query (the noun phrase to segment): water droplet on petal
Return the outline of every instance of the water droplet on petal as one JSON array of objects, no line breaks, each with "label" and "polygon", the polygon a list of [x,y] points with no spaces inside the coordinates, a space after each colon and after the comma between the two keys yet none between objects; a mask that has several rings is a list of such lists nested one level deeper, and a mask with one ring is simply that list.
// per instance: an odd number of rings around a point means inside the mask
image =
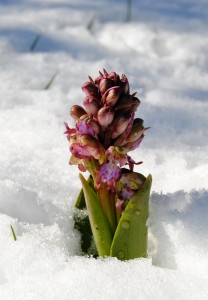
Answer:
[{"label": "water droplet on petal", "polygon": [[135,213],[136,216],[140,216],[141,212],[141,210],[136,209],[134,213]]},{"label": "water droplet on petal", "polygon": [[120,250],[122,251],[118,251],[117,255],[119,259],[124,259],[125,255],[124,251]]},{"label": "water droplet on petal", "polygon": [[130,226],[130,225],[129,221],[123,221],[121,225],[123,229],[128,230]]}]

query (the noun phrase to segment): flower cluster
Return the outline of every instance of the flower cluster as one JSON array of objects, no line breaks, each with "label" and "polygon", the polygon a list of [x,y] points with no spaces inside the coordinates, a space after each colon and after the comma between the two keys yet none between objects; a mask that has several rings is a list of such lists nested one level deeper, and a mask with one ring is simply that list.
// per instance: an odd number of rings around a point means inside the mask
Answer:
[{"label": "flower cluster", "polygon": [[[127,153],[137,148],[140,144],[144,137],[144,131],[148,129],[143,126],[143,120],[139,118],[135,118],[135,113],[141,101],[136,97],[136,93],[131,94],[127,77],[125,75],[119,76],[116,72],[107,73],[105,69],[94,81],[90,76],[89,81],[82,84],[82,90],[85,95],[83,102],[83,107],[77,105],[73,105],[70,111],[70,115],[75,121],[75,128],[70,128],[65,122],[67,136],[70,146],[71,157],[70,164],[77,164],[81,171],[89,170],[92,175],[95,183],[96,188],[98,191],[100,184],[105,183],[108,189],[118,194],[119,203],[118,210],[125,200],[129,200],[140,185],[144,182],[144,178],[140,176],[136,176],[133,170],[133,166],[142,162],[136,163]],[[129,165],[129,169],[123,168],[125,165]]]}]

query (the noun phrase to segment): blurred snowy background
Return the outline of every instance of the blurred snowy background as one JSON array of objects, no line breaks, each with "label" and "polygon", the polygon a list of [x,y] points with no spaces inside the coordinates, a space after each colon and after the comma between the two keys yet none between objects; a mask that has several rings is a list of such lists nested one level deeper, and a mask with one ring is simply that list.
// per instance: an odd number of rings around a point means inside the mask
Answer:
[{"label": "blurred snowy background", "polygon": [[[207,299],[208,288],[208,147],[208,0],[202,0],[165,0],[132,0],[131,16],[127,12],[127,0],[0,0],[0,284],[0,300],[71,299],[126,299]],[[79,233],[73,227],[73,205],[80,188],[77,168],[68,166],[69,153],[64,131],[63,121],[73,124],[68,112],[72,104],[82,103],[83,95],[80,87],[90,74],[94,78],[103,67],[107,70],[127,74],[132,92],[137,91],[142,103],[136,115],[145,120],[145,126],[151,126],[140,148],[131,153],[133,158],[145,162],[135,169],[145,175],[151,173],[153,177],[149,225],[150,229],[149,259],[120,262],[115,259],[94,259],[81,256]],[[16,243],[12,236],[10,225],[14,228],[17,238]],[[50,78],[54,79],[50,86]]]}]

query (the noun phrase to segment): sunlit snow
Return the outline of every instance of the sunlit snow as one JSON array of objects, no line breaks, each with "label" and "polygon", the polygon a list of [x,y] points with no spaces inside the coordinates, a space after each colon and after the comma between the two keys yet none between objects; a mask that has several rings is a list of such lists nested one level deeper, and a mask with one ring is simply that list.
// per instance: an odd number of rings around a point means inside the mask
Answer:
[{"label": "sunlit snow", "polygon": [[[146,1],[132,0],[132,22],[126,22],[126,1],[108,0],[33,0],[8,1],[0,0],[0,197],[0,300],[27,300],[111,299],[115,300],[160,299],[207,299],[208,291],[208,137],[208,48],[207,23],[208,4],[206,0]],[[137,91],[142,103],[136,115],[143,118],[146,126],[150,126],[140,147],[132,153],[132,157],[144,164],[136,166],[136,170],[146,175],[152,173],[153,181],[150,207],[149,230],[149,258],[122,262],[114,258],[93,259],[83,256],[80,247],[80,235],[74,228],[73,216],[75,200],[80,188],[77,168],[68,165],[69,155],[67,140],[64,134],[64,120],[72,125],[73,121],[69,116],[69,110],[72,104],[82,104],[83,94],[80,87],[89,75],[96,77],[101,69],[127,74],[131,87],[131,92]],[[34,50],[29,50],[37,35],[39,40]],[[49,89],[44,89],[54,74],[55,78]],[[10,224],[14,229],[18,241],[13,240]]]}]

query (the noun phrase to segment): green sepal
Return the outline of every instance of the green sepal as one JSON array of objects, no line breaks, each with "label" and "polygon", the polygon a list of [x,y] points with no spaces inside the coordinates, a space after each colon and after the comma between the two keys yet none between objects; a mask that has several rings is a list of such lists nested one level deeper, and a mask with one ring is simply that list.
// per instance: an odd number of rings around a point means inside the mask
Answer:
[{"label": "green sepal", "polygon": [[144,183],[136,194],[132,198],[129,202],[121,216],[115,233],[110,252],[110,256],[116,257],[121,260],[127,260],[142,257],[147,257],[147,247],[148,231],[146,223],[149,215],[149,201],[150,191],[152,180],[152,176],[149,174]]},{"label": "green sepal", "polygon": [[84,177],[80,173],[80,180],[81,180],[88,213],[93,236],[99,256],[109,256],[113,237],[113,234],[111,230],[110,225],[102,209],[99,204],[97,195],[93,189],[91,188],[89,184]]},{"label": "green sepal", "polygon": [[[81,189],[76,201],[75,206],[78,209],[82,209],[86,208],[86,206],[84,194],[83,189]],[[92,176],[89,176],[89,179],[88,177],[87,181],[92,188],[93,189],[94,189],[94,185],[93,181]]]}]

